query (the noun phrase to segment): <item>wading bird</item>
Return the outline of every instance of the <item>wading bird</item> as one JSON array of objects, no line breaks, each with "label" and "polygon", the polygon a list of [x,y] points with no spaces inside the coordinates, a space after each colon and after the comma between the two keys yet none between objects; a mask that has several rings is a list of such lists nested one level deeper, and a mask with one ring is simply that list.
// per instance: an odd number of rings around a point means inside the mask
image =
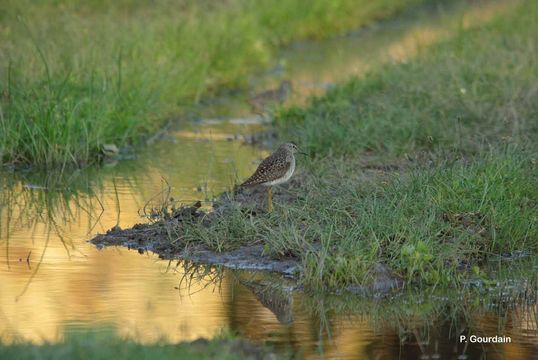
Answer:
[{"label": "wading bird", "polygon": [[293,175],[296,165],[295,153],[299,152],[296,144],[289,142],[279,146],[276,151],[262,161],[253,175],[240,185],[242,187],[261,185],[268,187],[268,212],[272,212],[272,186],[287,182]]}]

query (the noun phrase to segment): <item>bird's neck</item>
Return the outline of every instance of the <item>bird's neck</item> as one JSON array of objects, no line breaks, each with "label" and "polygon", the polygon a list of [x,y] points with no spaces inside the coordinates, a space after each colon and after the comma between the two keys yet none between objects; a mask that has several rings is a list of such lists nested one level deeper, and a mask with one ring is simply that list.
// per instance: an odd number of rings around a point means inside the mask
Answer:
[{"label": "bird's neck", "polygon": [[295,158],[293,154],[289,152],[286,155],[286,161],[288,162],[295,163]]}]

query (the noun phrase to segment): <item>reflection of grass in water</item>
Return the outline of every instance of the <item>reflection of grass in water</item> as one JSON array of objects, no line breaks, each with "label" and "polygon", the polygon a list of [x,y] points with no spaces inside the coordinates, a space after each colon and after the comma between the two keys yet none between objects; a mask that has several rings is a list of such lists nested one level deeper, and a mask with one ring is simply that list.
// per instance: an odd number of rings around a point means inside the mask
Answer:
[{"label": "reflection of grass in water", "polygon": [[10,230],[21,228],[33,228],[39,223],[46,224],[48,231],[53,231],[62,241],[67,250],[67,237],[63,227],[79,217],[84,212],[93,223],[90,224],[89,229],[93,228],[104,210],[100,197],[95,191],[100,186],[94,181],[90,182],[88,177],[79,172],[73,176],[73,174],[64,174],[60,176],[56,173],[50,173],[44,176],[32,174],[28,176],[13,175],[1,177],[2,187],[0,194],[0,201],[5,205],[0,209],[0,213],[5,223],[4,237],[9,238]]},{"label": "reflection of grass in water", "polygon": [[[128,162],[121,163],[113,168],[106,168],[90,167],[85,169],[68,172],[61,171],[0,173],[0,203],[4,206],[0,207],[0,237],[8,238],[14,230],[35,228],[39,224],[45,224],[47,228],[60,237],[67,247],[69,243],[69,225],[76,223],[81,226],[86,225],[88,235],[99,225],[104,211],[116,211],[116,224],[121,213],[120,195],[124,196],[119,187],[126,188],[133,192],[133,196],[145,189],[141,184],[147,183],[152,174],[147,173],[148,163]],[[136,203],[140,205],[139,199],[135,198]],[[87,224],[79,223],[84,220]]]},{"label": "reflection of grass in water", "polygon": [[[181,260],[176,263],[176,270],[179,266],[181,269],[181,275],[178,286],[178,290],[183,294],[183,289],[187,291],[188,297],[207,288],[212,287],[220,291],[224,279],[227,274],[222,266],[217,266],[201,264],[190,261]],[[195,292],[190,291],[193,287],[197,289]]]},{"label": "reflection of grass in water", "polygon": [[[3,205],[0,209],[0,237],[5,239],[5,254],[8,270],[10,266],[10,246],[20,247],[27,244],[12,244],[10,240],[13,233],[22,230],[30,230],[34,234],[40,224],[44,224],[45,242],[41,244],[42,248],[41,254],[34,254],[30,251],[27,257],[28,266],[30,267],[30,257],[38,259],[32,269],[32,273],[16,299],[24,294],[38,272],[50,243],[51,238],[59,240],[70,258],[71,251],[76,249],[69,235],[69,224],[79,221],[85,215],[88,220],[88,233],[90,233],[99,222],[104,209],[100,194],[101,184],[99,178],[90,181],[90,175],[83,172],[77,172],[70,174],[64,173],[60,174],[52,172],[45,174],[8,175],[4,174],[0,179],[0,201]],[[33,241],[35,236],[31,235]]]},{"label": "reflection of grass in water", "polygon": [[[301,298],[299,310],[319,322],[319,343],[337,341],[337,334],[341,331],[342,321],[347,322],[349,327],[355,322],[366,321],[373,330],[386,334],[392,331],[399,338],[401,346],[417,343],[422,353],[426,353],[440,344],[449,342],[458,345],[459,336],[472,334],[483,336],[505,335],[514,337],[527,330],[538,331],[538,300],[537,296],[538,282],[536,275],[528,280],[528,273],[512,274],[512,277],[500,281],[497,287],[467,288],[463,290],[441,289],[424,291],[408,290],[395,296],[384,299],[365,298],[354,295],[331,295],[310,293],[297,295]],[[496,324],[494,333],[490,333],[484,325]],[[468,350],[463,346],[462,353]]]},{"label": "reflection of grass in water", "polygon": [[[529,269],[537,265],[536,259],[530,260],[526,269],[516,265],[506,267],[495,283],[485,283],[477,287],[472,286],[462,289],[451,289],[409,290],[384,299],[363,297],[345,293],[337,296],[320,293],[298,291],[294,295],[293,318],[303,321],[308,321],[306,325],[318,330],[314,336],[319,352],[328,351],[345,338],[341,337],[359,324],[367,322],[372,330],[389,336],[394,333],[401,346],[419,346],[421,353],[446,351],[447,344],[457,345],[459,335],[493,336],[497,333],[512,337],[518,343],[522,332],[538,330],[537,298],[538,280],[536,274],[529,276]],[[284,279],[254,272],[226,271],[226,275],[232,283],[239,282],[252,292],[265,307],[283,299],[279,294],[288,287]],[[193,283],[205,282],[205,287],[212,285],[220,291],[222,276],[221,269],[205,265],[186,264],[185,273],[181,283],[189,287],[189,279],[195,279]],[[470,350],[458,344],[458,351],[464,354]],[[492,263],[491,268],[497,269],[497,265]],[[364,329],[365,325],[361,325],[356,329]],[[226,281],[226,287],[230,286],[230,281]]]}]

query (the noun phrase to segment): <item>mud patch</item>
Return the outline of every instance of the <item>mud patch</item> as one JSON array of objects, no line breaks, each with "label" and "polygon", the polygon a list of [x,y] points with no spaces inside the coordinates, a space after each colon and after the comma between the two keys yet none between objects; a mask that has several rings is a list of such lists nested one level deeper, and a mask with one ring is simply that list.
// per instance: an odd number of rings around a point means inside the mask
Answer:
[{"label": "mud patch", "polygon": [[167,229],[174,225],[171,221],[168,223],[161,221],[153,224],[139,224],[129,229],[113,228],[106,233],[97,235],[91,242],[100,248],[107,246],[124,246],[128,248],[137,250],[141,253],[148,251],[156,252],[161,259],[181,259],[203,264],[218,265],[233,269],[277,272],[288,275],[294,274],[298,269],[298,261],[292,258],[282,259],[274,259],[263,254],[263,249],[262,245],[246,246],[232,251],[216,252],[201,245],[182,249],[170,244]]},{"label": "mud patch", "polygon": [[[239,206],[245,215],[256,216],[266,213],[267,190],[263,186],[250,189],[239,188],[230,193],[223,194],[216,199],[210,212],[202,210],[199,202],[189,206],[185,206],[170,212],[164,212],[161,219],[152,223],[138,224],[128,229],[122,229],[117,226],[109,230],[104,234],[100,234],[90,241],[98,247],[111,246],[124,246],[130,249],[135,249],[142,253],[149,251],[156,252],[162,259],[181,259],[203,264],[220,265],[233,269],[265,271],[275,272],[287,275],[291,275],[297,272],[300,264],[296,258],[272,258],[263,254],[263,245],[245,246],[231,251],[217,252],[202,245],[188,246],[170,241],[170,230],[180,228],[186,224],[196,224],[196,226],[210,226],[219,216],[224,216],[233,207]],[[288,204],[298,200],[293,188],[300,185],[300,179],[294,179],[284,186],[279,187],[274,193],[273,201],[282,204]]]}]

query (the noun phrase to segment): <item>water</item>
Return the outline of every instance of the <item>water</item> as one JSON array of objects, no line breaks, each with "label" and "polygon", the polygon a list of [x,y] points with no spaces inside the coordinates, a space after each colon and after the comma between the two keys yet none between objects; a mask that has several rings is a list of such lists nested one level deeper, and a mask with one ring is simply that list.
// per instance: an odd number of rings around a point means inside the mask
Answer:
[{"label": "water", "polygon": [[[418,294],[406,294],[391,301],[361,300],[356,297],[280,292],[262,294],[247,281],[252,274],[202,268],[186,271],[183,264],[159,260],[155,255],[119,248],[97,249],[86,241],[94,235],[117,225],[127,227],[146,220],[141,214],[164,199],[169,184],[173,198],[188,203],[201,199],[207,207],[212,197],[250,174],[267,151],[261,148],[247,145],[242,141],[263,129],[263,124],[250,114],[241,94],[220,97],[193,111],[193,115],[203,120],[171,130],[164,138],[147,147],[136,159],[107,164],[101,169],[90,169],[48,178],[33,172],[1,175],[0,255],[0,339],[4,342],[23,340],[39,343],[61,341],[68,332],[109,330],[144,343],[162,340],[176,342],[214,336],[224,329],[234,330],[251,339],[270,343],[283,350],[291,349],[309,358],[333,357],[370,359],[401,358],[463,358],[474,359],[485,353],[490,358],[531,359],[538,353],[538,308],[535,301],[527,304],[522,300],[509,304],[496,292],[476,298],[473,294],[442,294],[422,299]],[[294,86],[293,100],[301,104],[308,95],[321,93],[335,82],[364,72],[382,62],[407,61],[426,47],[464,27],[478,24],[514,5],[515,1],[496,1],[453,6],[441,11],[434,6],[350,35],[320,42],[298,43],[283,51],[279,63],[270,71],[256,76],[251,83],[258,88],[272,87],[284,78],[292,79]],[[473,334],[486,336],[501,335],[513,337],[510,344],[484,345],[459,343],[458,335]],[[197,270],[192,282],[185,281]],[[509,287],[500,291],[517,291]],[[267,296],[273,305],[268,307]]]}]

